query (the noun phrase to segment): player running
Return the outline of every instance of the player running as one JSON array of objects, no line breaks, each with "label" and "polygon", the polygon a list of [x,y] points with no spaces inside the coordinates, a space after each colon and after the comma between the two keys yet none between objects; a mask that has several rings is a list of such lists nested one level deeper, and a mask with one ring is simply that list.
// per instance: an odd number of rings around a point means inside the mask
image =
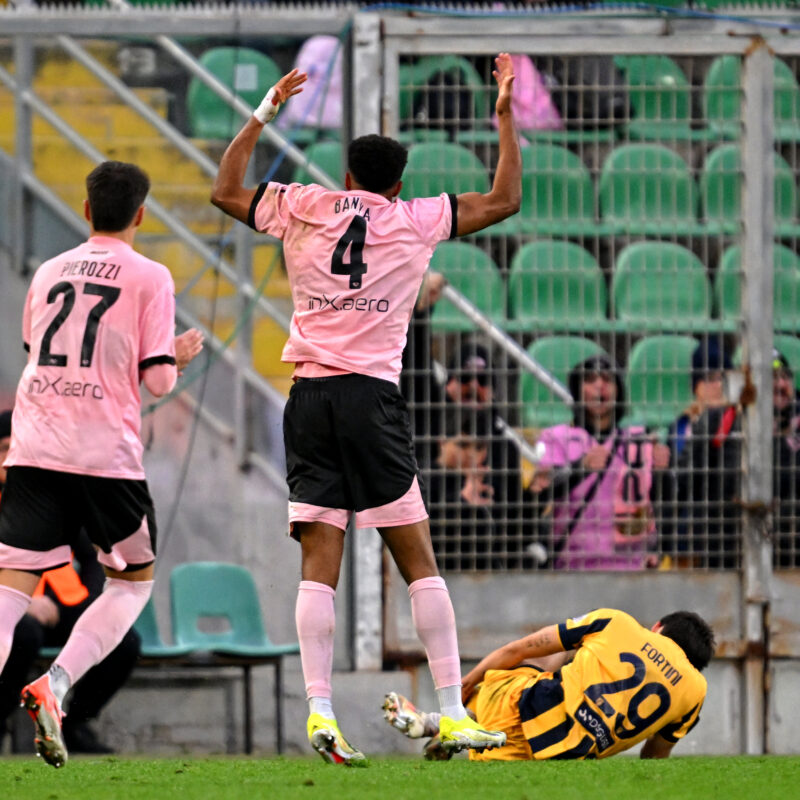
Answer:
[{"label": "player running", "polygon": [[[695,612],[680,611],[666,615],[649,630],[641,626],[633,617],[619,610],[601,609],[551,626],[501,647],[484,658],[464,679],[463,693],[479,725],[503,730],[508,736],[506,745],[490,753],[469,753],[474,760],[594,759],[612,756],[644,741],[641,758],[667,758],[676,742],[696,725],[706,693],[706,680],[700,673],[710,661],[714,648],[713,631]],[[433,737],[423,752],[431,760],[450,757],[440,740],[439,714],[420,712],[402,694],[388,693],[383,706],[385,720],[410,738]]]},{"label": "player running", "polygon": [[71,563],[71,544],[83,527],[98,550],[107,578],[103,592],[78,619],[69,638],[48,672],[22,690],[22,700],[36,724],[36,750],[49,765],[63,767],[68,756],[61,732],[62,706],[67,690],[118,646],[145,606],[152,590],[156,540],[155,515],[142,464],[140,379],[155,397],[172,390],[178,373],[202,350],[202,335],[193,329],[175,338],[174,284],[168,268],[133,251],[133,240],[144,214],[144,201],[150,185],[147,175],[134,164],[106,161],[94,169],[86,179],[85,215],[92,229],[88,241],[42,264],[34,275],[23,310],[22,335],[29,357],[17,389],[6,482],[0,507],[0,672],[8,657],[16,625],[26,611],[42,572]]},{"label": "player running", "polygon": [[445,582],[438,574],[430,537],[427,513],[420,492],[406,406],[397,387],[404,344],[413,306],[434,248],[442,240],[474,232],[513,215],[519,208],[521,189],[521,156],[511,109],[513,73],[508,53],[497,56],[495,78],[498,84],[499,158],[491,192],[399,200],[407,153],[397,141],[373,134],[355,139],[349,146],[345,190],[332,191],[317,185],[266,183],[254,190],[243,187],[245,170],[264,124],[274,117],[280,104],[301,90],[306,76],[293,69],[274,86],[223,155],[211,201],[234,218],[282,240],[295,311],[281,360],[295,363],[294,381],[284,415],[290,531],[301,543],[302,575],[296,606],[296,622],[310,713],[307,730],[311,746],[331,763],[365,764],[364,755],[342,737],[332,706],[331,681],[335,623],[334,602],[344,544],[344,533],[353,512],[357,528],[377,527],[409,588],[414,623],[427,655],[440,703],[442,743],[449,750],[490,748],[504,744],[506,735],[475,724],[461,703],[461,680],[454,612]]}]

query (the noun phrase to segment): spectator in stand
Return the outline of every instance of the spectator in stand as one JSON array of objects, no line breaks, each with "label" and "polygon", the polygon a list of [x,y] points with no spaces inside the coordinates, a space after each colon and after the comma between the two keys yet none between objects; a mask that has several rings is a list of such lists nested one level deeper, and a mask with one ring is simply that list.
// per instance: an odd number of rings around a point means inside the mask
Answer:
[{"label": "spectator in stand", "polygon": [[[690,477],[685,468],[688,457],[687,449],[690,445],[694,429],[707,409],[720,409],[728,405],[725,396],[724,383],[725,373],[733,368],[723,340],[719,337],[708,336],[699,341],[692,355],[692,371],[691,376],[694,399],[670,427],[668,435],[674,483],[673,497],[687,496],[686,484]],[[688,503],[678,502],[665,509],[664,518],[660,533],[661,549],[665,554],[664,566],[691,566],[695,563],[688,531],[688,520],[691,512]]]},{"label": "spectator in stand", "polygon": [[800,567],[800,412],[793,372],[786,359],[777,350],[773,356],[773,383],[774,437],[773,445],[775,516],[775,564],[779,567]]},{"label": "spectator in stand", "polygon": [[543,453],[532,487],[552,507],[552,537],[556,568],[579,569],[615,569],[630,570],[658,566],[653,498],[662,491],[669,460],[669,447],[654,442],[641,426],[622,427],[620,423],[624,412],[624,388],[621,376],[608,357],[598,354],[579,364],[569,373],[568,387],[575,400],[573,425],[563,424],[544,429],[539,440]]},{"label": "spectator in stand", "polygon": [[[693,427],[689,446],[685,448],[679,464],[678,504],[688,508],[687,531],[688,548],[695,566],[717,568],[737,568],[740,563],[742,519],[740,502],[741,490],[742,439],[740,405],[730,405],[708,408]],[[777,567],[800,566],[798,513],[800,515],[800,460],[798,456],[800,420],[793,373],[785,357],[779,351],[773,350],[773,476],[775,559]]]},{"label": "spectator in stand", "polygon": [[439,454],[433,467],[425,477],[428,490],[428,507],[433,545],[440,567],[446,570],[475,569],[487,569],[491,563],[492,539],[492,488],[487,481],[487,469],[489,420],[485,412],[463,416],[453,415],[446,417],[444,434],[439,442]]}]

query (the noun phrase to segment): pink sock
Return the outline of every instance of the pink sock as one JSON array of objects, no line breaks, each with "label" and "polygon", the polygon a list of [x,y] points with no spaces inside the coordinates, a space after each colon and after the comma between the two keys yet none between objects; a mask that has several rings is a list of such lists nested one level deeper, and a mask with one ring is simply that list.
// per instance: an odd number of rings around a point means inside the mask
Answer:
[{"label": "pink sock", "polygon": [[23,592],[0,584],[0,674],[3,669],[11,649],[16,625],[24,615],[31,601],[31,597]]},{"label": "pink sock", "polygon": [[412,617],[417,633],[425,648],[436,690],[449,686],[461,686],[461,674],[454,611],[444,579],[438,575],[417,580],[410,584],[408,588],[411,603]]},{"label": "pink sock", "polygon": [[302,668],[306,686],[307,698],[317,697],[332,698],[331,680],[333,659],[335,622],[335,614],[334,605],[335,591],[326,584],[303,580],[299,585],[296,606],[296,625],[300,647]]},{"label": "pink sock", "polygon": [[153,581],[134,581],[112,578],[107,578],[101,594],[78,619],[64,647],[53,663],[64,669],[73,685],[93,666],[101,661],[116,648],[141,613],[151,594]]}]

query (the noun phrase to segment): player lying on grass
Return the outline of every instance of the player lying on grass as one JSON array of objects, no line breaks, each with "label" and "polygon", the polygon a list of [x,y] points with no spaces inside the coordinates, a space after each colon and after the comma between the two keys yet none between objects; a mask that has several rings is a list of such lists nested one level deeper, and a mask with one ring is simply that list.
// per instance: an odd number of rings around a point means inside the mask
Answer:
[{"label": "player lying on grass", "polygon": [[[645,740],[641,758],[668,758],[674,744],[697,724],[708,684],[701,674],[714,653],[713,630],[695,612],[679,611],[667,615],[648,630],[627,613],[612,609],[601,609],[540,630],[489,653],[463,680],[463,697],[481,726],[506,732],[507,745],[486,753],[469,752],[474,760],[600,759],[622,752]],[[418,711],[406,698],[394,692],[387,694],[383,707],[385,720],[411,738],[433,737],[425,748],[425,757],[432,760],[451,757],[439,744],[438,714]]]},{"label": "player lying on grass", "polygon": [[276,84],[224,153],[210,200],[231,216],[281,240],[294,306],[289,338],[281,359],[296,364],[284,418],[290,530],[301,546],[302,572],[296,607],[296,621],[310,714],[306,726],[311,746],[332,763],[363,765],[365,756],[343,738],[332,705],[331,679],[335,623],[334,601],[344,546],[344,534],[354,513],[356,527],[378,529],[409,588],[413,621],[426,652],[440,703],[442,746],[453,749],[494,747],[506,741],[503,733],[483,729],[468,717],[461,699],[461,678],[454,612],[446,585],[438,573],[410,435],[409,415],[397,386],[411,313],[435,246],[442,240],[475,232],[517,212],[521,195],[521,157],[510,105],[514,75],[509,54],[498,55],[494,75],[498,83],[499,155],[491,191],[399,200],[407,152],[398,141],[378,135],[361,136],[349,144],[345,190],[330,190],[318,185],[264,183],[257,189],[242,186],[247,165],[264,124],[274,116],[279,105],[301,90],[306,76],[293,70]]}]

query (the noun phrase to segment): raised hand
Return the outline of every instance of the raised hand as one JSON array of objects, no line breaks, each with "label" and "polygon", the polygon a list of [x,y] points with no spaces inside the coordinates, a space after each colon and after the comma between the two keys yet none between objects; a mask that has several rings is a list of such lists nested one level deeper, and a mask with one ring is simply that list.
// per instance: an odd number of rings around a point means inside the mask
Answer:
[{"label": "raised hand", "polygon": [[495,59],[495,64],[496,68],[493,72],[493,75],[498,84],[499,92],[496,104],[496,114],[500,116],[511,112],[512,87],[515,76],[513,71],[513,67],[511,57],[508,53],[500,53]]},{"label": "raised hand", "polygon": [[267,93],[252,115],[263,125],[271,121],[276,115],[281,105],[292,96],[303,91],[302,85],[307,79],[307,73],[300,73],[297,69],[293,69],[279,80]]},{"label": "raised hand", "polygon": [[299,72],[298,69],[293,69],[279,80],[273,88],[278,103],[284,103],[290,97],[304,91],[301,87],[303,83],[307,80],[307,74]]},{"label": "raised hand", "polygon": [[199,330],[192,328],[175,337],[176,363],[178,373],[181,374],[184,368],[201,352],[204,338],[203,334]]}]

